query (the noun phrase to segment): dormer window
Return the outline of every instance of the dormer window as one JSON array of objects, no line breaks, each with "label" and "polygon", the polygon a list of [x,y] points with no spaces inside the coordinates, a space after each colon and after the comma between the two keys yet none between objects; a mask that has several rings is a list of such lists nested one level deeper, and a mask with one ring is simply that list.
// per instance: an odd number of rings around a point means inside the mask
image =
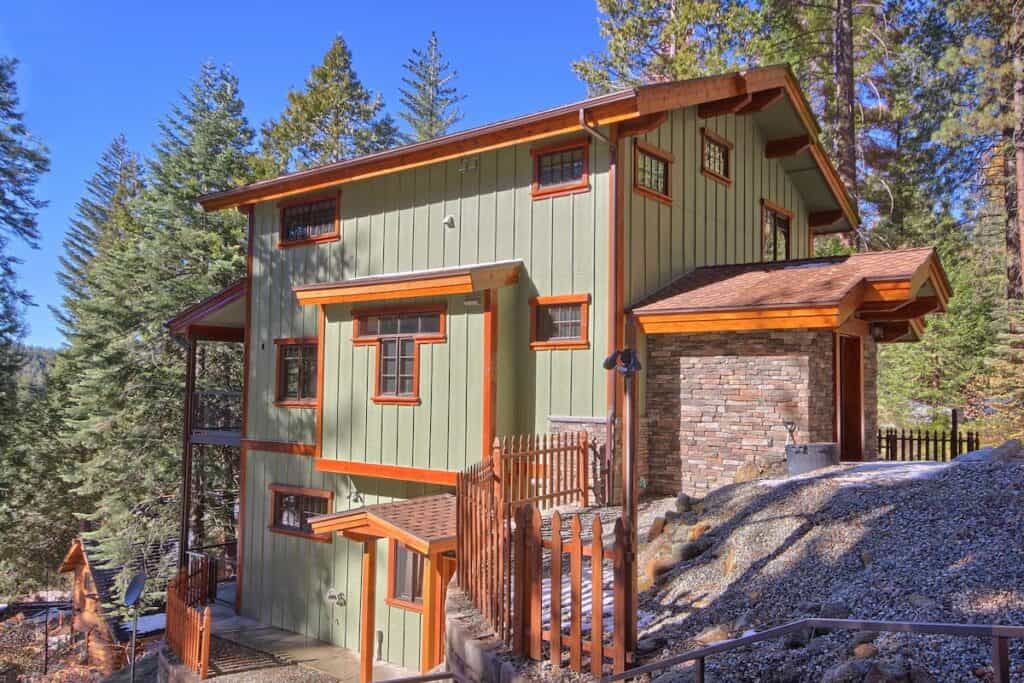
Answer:
[{"label": "dormer window", "polygon": [[589,147],[586,138],[531,150],[534,167],[534,178],[532,188],[532,197],[536,199],[585,191],[589,191]]},{"label": "dormer window", "polygon": [[280,206],[280,237],[279,246],[284,247],[337,240],[340,236],[340,216],[339,211],[340,193],[286,204]]}]

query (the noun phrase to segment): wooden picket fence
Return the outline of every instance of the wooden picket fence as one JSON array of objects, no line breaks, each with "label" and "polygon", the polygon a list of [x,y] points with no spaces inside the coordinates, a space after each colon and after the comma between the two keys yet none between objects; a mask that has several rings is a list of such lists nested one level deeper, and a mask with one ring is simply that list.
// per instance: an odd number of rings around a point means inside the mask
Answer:
[{"label": "wooden picket fence", "polygon": [[178,659],[201,679],[207,678],[210,652],[211,618],[211,610],[209,606],[201,610],[188,604],[189,591],[187,570],[183,570],[170,581],[167,588],[165,640]]},{"label": "wooden picket fence", "polygon": [[[541,513],[534,503],[518,506],[513,537],[515,621],[512,646],[514,654],[540,660],[544,658],[542,640],[549,644],[547,658],[556,673],[560,672],[568,654],[568,668],[577,673],[584,671],[584,653],[588,671],[595,677],[603,676],[607,664],[613,673],[623,671],[626,664],[625,634],[629,627],[624,586],[628,585],[626,574],[629,570],[626,557],[627,537],[621,517],[615,520],[612,546],[606,550],[603,539],[604,525],[597,515],[592,518],[590,543],[583,543],[582,522],[578,514],[569,515],[569,540],[562,539],[563,519],[558,510],[552,514],[550,538],[542,538]],[[612,622],[607,630],[604,615],[605,591],[603,582],[605,562],[612,566]],[[549,553],[550,598],[545,608],[542,593],[544,551]],[[586,594],[590,596],[589,629],[584,629],[583,599]],[[562,597],[566,579],[570,599],[569,614],[563,614]],[[584,574],[585,557],[590,576]],[[543,628],[546,615],[548,628]]]},{"label": "wooden picket fence", "polygon": [[[551,575],[553,595],[561,599],[563,554],[569,553],[568,570],[573,609],[569,613],[569,664],[576,672],[580,670],[583,649],[590,653],[590,667],[604,667],[607,652],[614,667],[625,666],[625,643],[616,636],[607,651],[604,646],[601,571],[586,589],[580,571],[584,557],[610,559],[617,571],[626,571],[621,521],[616,526],[616,541],[612,549],[605,550],[595,523],[595,538],[584,546],[577,532],[563,550],[560,532],[541,540],[539,530],[542,509],[564,505],[589,505],[588,437],[586,432],[560,434],[511,436],[495,440],[490,459],[469,468],[457,476],[457,581],[499,637],[519,653],[541,659],[541,640],[549,641],[553,665],[562,666],[561,628],[541,632],[542,557],[545,550],[552,554]],[[582,638],[582,617],[578,605],[585,589],[597,599],[591,631],[599,635]],[[551,614],[551,624],[563,624],[560,601]],[[573,519],[570,529],[580,526],[579,518]],[[516,519],[518,515],[530,515],[525,521]],[[616,605],[625,604],[616,596]]]},{"label": "wooden picket fence", "polygon": [[211,555],[202,552],[188,551],[187,556],[187,581],[185,581],[185,601],[188,606],[193,607],[212,603],[216,600],[217,580],[217,563]]}]

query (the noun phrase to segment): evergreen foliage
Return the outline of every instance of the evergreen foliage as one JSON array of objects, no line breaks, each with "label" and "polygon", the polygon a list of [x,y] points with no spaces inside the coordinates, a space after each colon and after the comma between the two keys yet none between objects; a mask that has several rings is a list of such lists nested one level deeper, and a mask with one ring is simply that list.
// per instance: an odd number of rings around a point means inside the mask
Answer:
[{"label": "evergreen foliage", "polygon": [[367,89],[359,79],[352,66],[352,54],[340,34],[334,39],[321,64],[313,68],[302,89],[288,92],[288,105],[279,119],[266,123],[262,130],[262,149],[272,168],[278,172],[313,167],[391,148],[399,144],[400,134],[394,119],[383,112],[384,104],[381,96]]},{"label": "evergreen foliage", "polygon": [[409,141],[424,141],[445,135],[464,117],[457,107],[458,103],[466,98],[452,85],[458,73],[442,58],[436,34],[432,31],[425,50],[415,49],[403,66],[408,75],[401,78],[407,87],[401,89],[401,102],[405,109],[400,115],[413,130],[412,136],[407,136]]}]

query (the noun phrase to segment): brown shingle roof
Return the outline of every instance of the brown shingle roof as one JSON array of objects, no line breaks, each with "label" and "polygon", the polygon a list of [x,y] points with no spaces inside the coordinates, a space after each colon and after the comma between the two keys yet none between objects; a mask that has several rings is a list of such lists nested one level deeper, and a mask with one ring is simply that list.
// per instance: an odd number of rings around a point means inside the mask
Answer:
[{"label": "brown shingle roof", "polygon": [[428,548],[453,544],[456,536],[456,497],[446,493],[366,506],[342,512],[318,516],[312,520],[315,529],[331,532],[345,528],[351,531],[397,538],[423,552]]},{"label": "brown shingle roof", "polygon": [[933,248],[916,248],[895,251],[865,252],[845,256],[798,260],[769,264],[761,263],[704,267],[694,270],[633,305],[630,309],[633,314],[675,313],[710,310],[733,310],[835,305],[862,282],[909,279],[923,267],[927,267],[934,254]]}]

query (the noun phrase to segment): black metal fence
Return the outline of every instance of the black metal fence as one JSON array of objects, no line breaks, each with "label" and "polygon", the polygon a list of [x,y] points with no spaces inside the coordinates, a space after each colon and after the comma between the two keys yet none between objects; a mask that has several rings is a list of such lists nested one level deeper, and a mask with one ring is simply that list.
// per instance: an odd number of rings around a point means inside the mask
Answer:
[{"label": "black metal fence", "polygon": [[976,450],[980,447],[980,437],[977,431],[961,430],[959,424],[959,411],[953,409],[950,430],[934,430],[885,428],[877,431],[879,459],[891,461],[949,461],[964,453]]}]

